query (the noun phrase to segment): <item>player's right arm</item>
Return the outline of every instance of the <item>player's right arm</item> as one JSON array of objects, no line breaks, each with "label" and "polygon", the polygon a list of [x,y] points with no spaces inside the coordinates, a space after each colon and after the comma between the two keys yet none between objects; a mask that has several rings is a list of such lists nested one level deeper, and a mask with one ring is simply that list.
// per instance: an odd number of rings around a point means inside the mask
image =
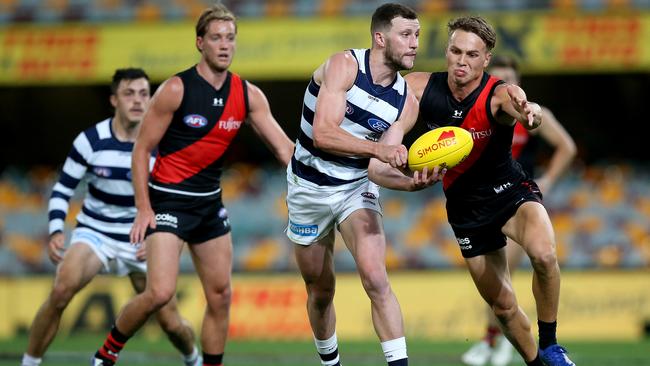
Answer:
[{"label": "player's right arm", "polygon": [[430,78],[431,74],[430,72],[412,72],[404,76],[404,78],[410,88],[413,92],[418,102],[421,100],[422,96]]},{"label": "player's right arm", "polygon": [[71,149],[66,159],[57,182],[53,188],[48,205],[49,232],[48,251],[48,255],[51,261],[55,264],[59,263],[63,256],[64,244],[65,240],[64,233],[64,225],[69,207],[69,202],[76,188],[88,169],[88,160],[92,152],[92,147],[86,135],[82,132],[75,139]]},{"label": "player's right arm", "polygon": [[155,229],[155,214],[152,209],[148,193],[149,165],[151,153],[161,140],[170,125],[174,113],[181,104],[184,89],[181,79],[175,76],[167,80],[157,89],[143,118],[138,136],[135,143],[132,155],[132,176],[137,212],[130,234],[130,241],[134,244],[142,242],[148,226]]},{"label": "player's right arm", "polygon": [[402,145],[389,145],[358,139],[340,127],[345,115],[346,105],[346,93],[354,84],[358,69],[356,59],[347,51],[334,54],[314,72],[314,79],[320,86],[313,123],[313,136],[314,146],[324,151],[341,156],[374,157],[393,166],[399,166],[406,162],[406,148]]}]

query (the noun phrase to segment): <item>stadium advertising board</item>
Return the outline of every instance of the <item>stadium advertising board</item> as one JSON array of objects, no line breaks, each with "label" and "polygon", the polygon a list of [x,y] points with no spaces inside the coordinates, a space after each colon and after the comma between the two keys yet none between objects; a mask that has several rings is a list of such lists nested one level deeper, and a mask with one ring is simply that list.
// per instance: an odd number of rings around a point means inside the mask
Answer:
[{"label": "stadium advertising board", "polygon": [[[590,273],[568,272],[563,275],[560,309],[561,338],[569,340],[633,340],[642,337],[644,324],[650,320],[650,294],[647,290],[648,272],[594,272]],[[393,274],[391,282],[401,304],[408,336],[424,339],[441,340],[458,340],[478,338],[484,330],[484,312],[469,275],[461,271],[447,272],[409,272]],[[298,274],[283,274],[274,276],[236,275],[233,280],[233,299],[229,337],[233,339],[299,339],[308,340],[312,337],[305,309],[306,296],[303,283]],[[105,332],[113,321],[115,312],[133,295],[127,279],[100,277],[94,281],[74,299],[64,314],[61,325],[63,334],[85,331]],[[51,286],[51,278],[2,278],[0,282],[0,313],[4,315],[0,327],[0,338],[8,338],[28,328],[41,302],[33,299],[44,299]],[[370,305],[357,276],[352,273],[338,276],[335,303],[337,310],[337,332],[340,338],[363,340],[375,338],[370,317]],[[205,306],[199,281],[194,276],[182,276],[179,280],[179,306],[182,313],[198,330]],[[531,319],[535,319],[535,308],[530,288],[531,274],[521,271],[515,278],[515,286],[520,303]],[[145,327],[144,335],[154,337],[164,337],[155,321]]]},{"label": "stadium advertising board", "polygon": [[[0,27],[0,85],[29,84],[102,83],[109,79],[115,68],[127,66],[144,67],[155,81],[160,81],[196,62],[199,56],[194,47],[194,24],[190,22],[176,23],[130,23],[95,25],[90,24],[18,26]],[[519,13],[486,14],[498,33],[496,52],[511,54],[521,59],[526,72],[548,73],[569,72],[622,72],[650,70],[650,13],[612,14],[583,14],[527,13],[524,18]],[[275,18],[268,20],[241,20],[239,24],[238,48],[232,69],[250,79],[305,79],[331,53],[353,47],[370,47],[368,18]],[[444,50],[447,39],[445,24],[455,13],[421,18],[422,31],[416,69],[421,70],[436,70],[444,67]]]}]

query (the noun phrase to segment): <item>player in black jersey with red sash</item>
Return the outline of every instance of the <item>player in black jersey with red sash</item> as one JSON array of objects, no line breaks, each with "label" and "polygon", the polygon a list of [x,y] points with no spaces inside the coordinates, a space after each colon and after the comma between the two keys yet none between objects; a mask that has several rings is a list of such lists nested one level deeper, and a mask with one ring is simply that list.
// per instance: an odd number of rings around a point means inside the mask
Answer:
[{"label": "player in black jersey with red sash", "polygon": [[[220,181],[224,154],[244,122],[249,121],[255,131],[278,159],[286,166],[291,158],[294,146],[272,115],[266,97],[259,88],[228,71],[235,50],[236,26],[234,15],[221,3],[204,11],[196,25],[196,46],[202,57],[197,65],[166,80],[158,89],[145,116],[134,148],[132,169],[137,215],[130,234],[132,244],[142,242],[146,238],[148,267],[146,291],[131,300],[122,310],[104,344],[95,355],[94,365],[113,365],[126,341],[143,325],[150,315],[169,301],[175,295],[180,256],[184,243],[188,243],[196,270],[202,283],[207,305],[202,325],[201,340],[204,366],[222,365],[228,325],[231,293],[232,243],[227,212],[222,203]],[[158,155],[150,177],[148,156],[157,147]]]},{"label": "player in black jersey with red sash", "polygon": [[[553,229],[547,212],[541,202],[543,197],[535,183],[510,156],[514,125],[517,121],[528,129],[536,128],[542,121],[542,111],[539,105],[528,101],[523,90],[519,86],[507,84],[485,73],[496,39],[496,33],[485,20],[479,17],[461,17],[448,23],[449,37],[446,51],[447,72],[435,73],[414,73],[407,75],[406,79],[420,103],[420,119],[431,128],[442,126],[460,126],[471,132],[474,142],[473,150],[467,159],[456,167],[449,169],[443,179],[443,187],[447,200],[447,215],[477,289],[493,310],[506,336],[529,365],[568,366],[575,364],[567,357],[566,350],[556,343],[556,329],[560,287],[560,272],[556,255]],[[530,331],[530,322],[518,304],[510,280],[505,252],[506,236],[521,244],[530,258],[534,269],[533,290],[537,306],[539,333],[539,350]]]}]

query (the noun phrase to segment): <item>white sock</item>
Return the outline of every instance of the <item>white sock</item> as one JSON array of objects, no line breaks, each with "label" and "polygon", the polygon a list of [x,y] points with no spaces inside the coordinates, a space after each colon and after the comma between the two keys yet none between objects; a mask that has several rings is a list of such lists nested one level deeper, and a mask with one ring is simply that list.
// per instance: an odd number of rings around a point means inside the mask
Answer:
[{"label": "white sock", "polygon": [[25,353],[23,356],[21,366],[38,366],[42,363],[42,358],[33,357]]},{"label": "white sock", "polygon": [[339,362],[338,346],[336,332],[329,339],[325,340],[319,340],[314,337],[316,347],[321,359],[321,365],[328,366],[337,365]]},{"label": "white sock", "polygon": [[397,360],[404,359],[408,358],[405,337],[398,338],[380,343],[385,356],[387,362],[392,362]]},{"label": "white sock", "polygon": [[199,353],[198,349],[195,345],[191,354],[187,355],[182,355],[183,360],[185,364],[191,364],[196,361],[197,357],[198,359]]}]

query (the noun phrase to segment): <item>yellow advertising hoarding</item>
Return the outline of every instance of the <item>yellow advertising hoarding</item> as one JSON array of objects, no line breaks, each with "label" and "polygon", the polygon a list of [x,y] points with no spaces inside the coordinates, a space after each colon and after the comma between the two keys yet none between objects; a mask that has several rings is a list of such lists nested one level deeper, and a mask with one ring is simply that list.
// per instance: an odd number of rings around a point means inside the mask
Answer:
[{"label": "yellow advertising hoarding", "polygon": [[[22,25],[0,28],[0,84],[9,85],[19,84],[106,83],[116,68],[128,66],[144,67],[155,81],[160,81],[198,61],[198,54],[194,46],[194,24],[190,22],[156,23],[86,24],[62,25]],[[499,35],[495,52],[512,54],[521,60],[526,71],[541,73],[574,72],[578,73],[650,71],[650,12],[642,12],[622,14],[555,13],[522,12],[512,13],[485,14]],[[312,71],[331,53],[348,48],[370,47],[369,17],[359,18],[275,18],[268,20],[240,20],[239,25],[238,44],[233,69],[249,79],[307,79]],[[447,38],[445,23],[457,14],[441,14],[435,17],[423,17],[419,54],[415,65],[418,70],[439,70],[444,67],[444,50]]]},{"label": "yellow advertising hoarding", "polygon": [[[642,336],[644,322],[650,321],[650,292],[648,288],[650,272],[581,273],[567,272],[563,276],[559,321],[559,336],[563,339],[587,340],[592,339],[637,339]],[[468,274],[462,271],[444,272],[397,273],[391,275],[392,286],[399,299],[404,316],[407,336],[425,339],[450,340],[474,339],[483,334],[485,323],[485,310]],[[303,283],[298,274],[237,276],[233,280],[233,299],[229,336],[233,339],[312,339],[305,308],[306,296]],[[64,314],[61,324],[62,334],[78,331],[92,331],[105,332],[111,324],[114,315],[132,294],[128,279],[99,277],[76,297]],[[0,338],[9,338],[17,332],[28,328],[40,304],[46,297],[51,285],[50,278],[0,278]],[[338,277],[335,303],[337,312],[337,332],[341,339],[371,339],[375,337],[371,322],[369,302],[356,275],[345,274]],[[193,276],[182,276],[178,281],[180,311],[199,330],[205,305],[199,281]],[[515,278],[515,286],[520,303],[532,320],[535,333],[535,307],[530,289],[531,273],[519,272]],[[144,334],[154,337],[163,336],[154,323],[146,327]]]}]

